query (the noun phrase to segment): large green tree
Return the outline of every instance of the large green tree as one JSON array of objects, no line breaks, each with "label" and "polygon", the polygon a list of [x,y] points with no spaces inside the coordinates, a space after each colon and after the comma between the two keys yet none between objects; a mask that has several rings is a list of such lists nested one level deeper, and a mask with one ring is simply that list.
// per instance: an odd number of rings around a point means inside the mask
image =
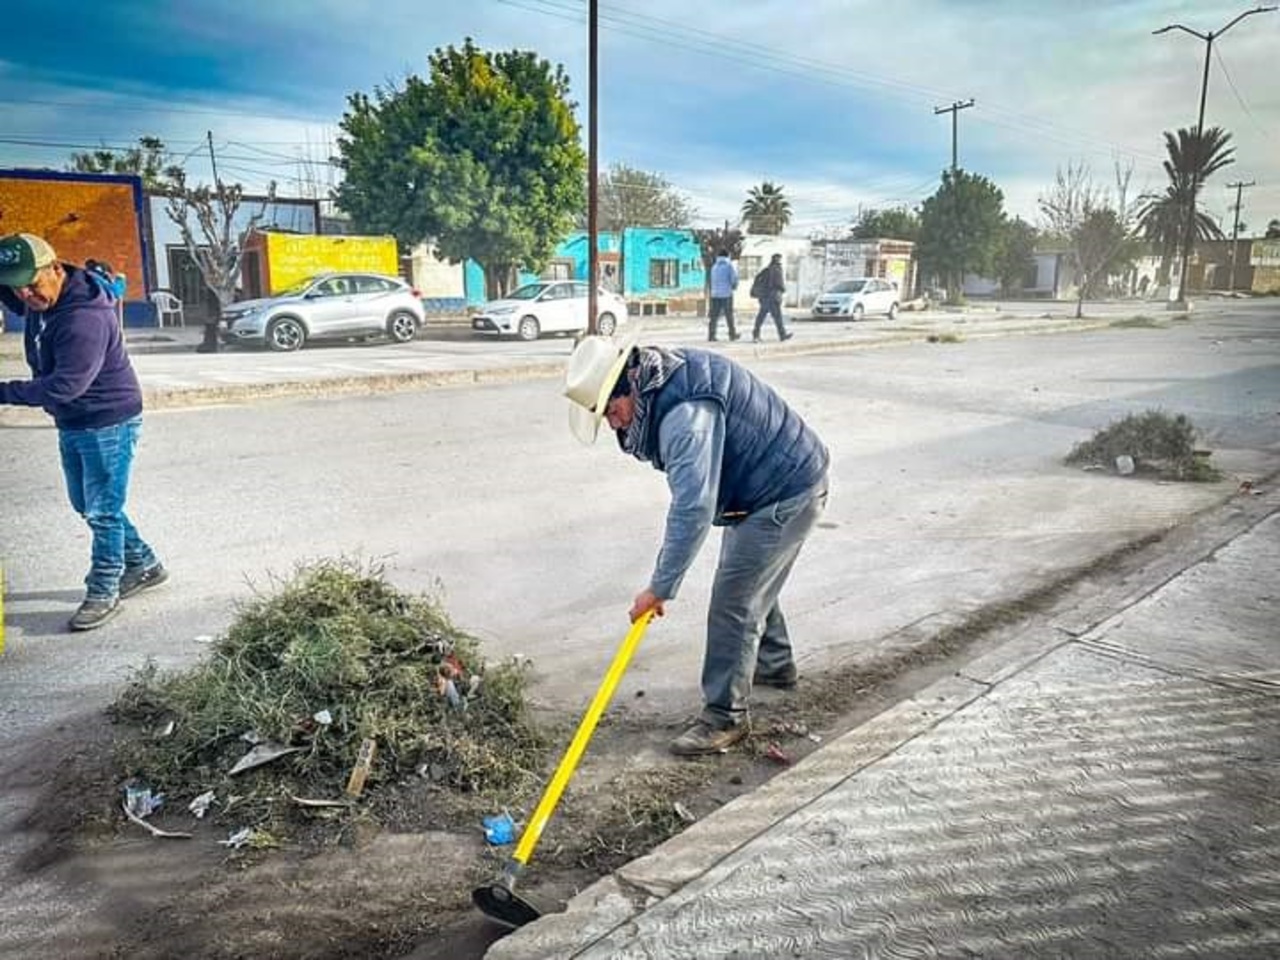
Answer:
[{"label": "large green tree", "polygon": [[943,173],[941,186],[935,194],[923,202],[921,210],[921,228],[916,250],[925,272],[945,282],[949,301],[962,299],[963,276],[968,273],[992,275],[1006,230],[1002,191],[985,177],[962,170],[948,170]]},{"label": "large green tree", "polygon": [[884,209],[866,209],[860,213],[850,233],[854,239],[891,239],[909,241],[918,240],[920,229],[920,219],[917,213],[905,207]]},{"label": "large green tree", "polygon": [[337,201],[361,231],[393,234],[405,248],[430,240],[451,261],[473,258],[484,267],[490,296],[507,292],[519,267],[540,270],[583,208],[585,201],[585,159],[565,71],[528,51],[490,52],[481,50],[468,38],[462,46],[438,49],[429,59],[429,78],[410,75],[402,85],[351,95],[342,120],[338,162],[346,177],[336,192]]},{"label": "large green tree", "polygon": [[1218,127],[1212,127],[1201,132],[1188,128],[1179,129],[1176,133],[1164,132],[1167,159],[1162,163],[1169,183],[1162,193],[1141,197],[1138,213],[1138,228],[1143,238],[1157,246],[1162,256],[1161,275],[1167,280],[1171,261],[1190,252],[1184,251],[1187,211],[1194,209],[1191,246],[1198,240],[1221,239],[1223,234],[1216,222],[1200,208],[1199,200],[1206,178],[1234,162],[1234,148],[1230,146],[1231,134]]},{"label": "large green tree", "polygon": [[104,147],[87,152],[72,153],[67,169],[77,172],[139,175],[145,189],[156,192],[165,192],[173,185],[175,169],[166,146],[160,138],[143,135],[138,142],[138,146],[122,150],[117,150]]},{"label": "large green tree", "polygon": [[742,215],[747,225],[748,232],[754,234],[779,235],[792,220],[792,212],[789,200],[785,197],[784,186],[765,180],[760,186],[751,188],[748,192],[748,198],[743,204]]},{"label": "large green tree", "polygon": [[1039,234],[1036,228],[1019,217],[1007,222],[995,263],[994,276],[999,280],[1002,294],[1006,296],[1016,295],[1025,289],[1027,277],[1035,268],[1034,256]]}]

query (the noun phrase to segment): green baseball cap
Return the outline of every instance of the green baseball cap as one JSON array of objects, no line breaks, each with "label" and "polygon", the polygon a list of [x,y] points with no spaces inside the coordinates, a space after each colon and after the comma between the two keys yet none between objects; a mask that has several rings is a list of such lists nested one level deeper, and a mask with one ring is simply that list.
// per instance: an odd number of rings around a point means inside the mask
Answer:
[{"label": "green baseball cap", "polygon": [[57,261],[57,255],[51,246],[41,237],[31,234],[19,233],[0,238],[0,285],[11,287],[22,287],[31,283],[39,270]]}]

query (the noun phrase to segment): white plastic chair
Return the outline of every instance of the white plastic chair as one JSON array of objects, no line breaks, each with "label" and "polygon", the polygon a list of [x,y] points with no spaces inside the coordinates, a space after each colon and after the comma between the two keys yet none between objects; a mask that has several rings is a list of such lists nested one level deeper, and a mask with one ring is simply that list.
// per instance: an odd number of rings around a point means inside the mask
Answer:
[{"label": "white plastic chair", "polygon": [[183,302],[169,291],[154,291],[150,296],[150,300],[156,307],[159,326],[163,328],[166,324],[166,319],[171,317],[176,319],[169,325],[185,326],[183,311]]}]

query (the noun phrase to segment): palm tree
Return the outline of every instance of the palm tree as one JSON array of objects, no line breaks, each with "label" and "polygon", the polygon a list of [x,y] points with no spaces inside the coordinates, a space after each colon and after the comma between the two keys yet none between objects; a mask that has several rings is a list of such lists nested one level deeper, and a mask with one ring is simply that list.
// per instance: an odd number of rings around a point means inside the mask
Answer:
[{"label": "palm tree", "polygon": [[1164,134],[1168,158],[1162,164],[1170,182],[1163,193],[1141,197],[1138,215],[1138,229],[1143,238],[1157,245],[1162,258],[1161,273],[1163,283],[1168,281],[1169,265],[1173,259],[1190,251],[1183,251],[1187,210],[1194,206],[1192,246],[1196,240],[1220,239],[1224,236],[1217,223],[1199,208],[1199,197],[1207,177],[1234,162],[1234,148],[1229,146],[1231,134],[1218,127],[1211,127],[1200,133],[1188,128],[1178,129],[1176,136],[1166,130]]},{"label": "palm tree", "polygon": [[783,192],[784,188],[769,181],[765,181],[758,187],[754,187],[749,191],[747,200],[742,207],[742,215],[747,222],[748,233],[778,235],[790,223],[792,216],[791,207]]}]

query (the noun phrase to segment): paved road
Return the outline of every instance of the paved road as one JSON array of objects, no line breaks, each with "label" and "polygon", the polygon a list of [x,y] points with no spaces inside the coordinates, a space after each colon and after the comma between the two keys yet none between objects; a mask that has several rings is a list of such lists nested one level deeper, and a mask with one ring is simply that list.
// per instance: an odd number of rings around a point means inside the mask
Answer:
[{"label": "paved road", "polygon": [[[393,579],[415,590],[441,583],[454,618],[481,637],[492,656],[533,655],[544,700],[574,712],[613,652],[632,595],[647,580],[666,500],[661,475],[624,460],[606,444],[584,451],[566,432],[564,403],[546,380],[467,389],[289,401],[154,412],[145,429],[132,511],[175,572],[171,586],[131,603],[122,617],[93,635],[70,637],[61,626],[79,598],[88,536],[64,504],[52,430],[31,425],[0,427],[8,468],[0,477],[0,544],[7,574],[8,649],[0,663],[0,758],[45,739],[67,718],[104,704],[130,670],[150,655],[166,666],[191,663],[205,650],[198,639],[223,629],[247,587],[303,558],[344,553],[387,558]],[[1043,584],[1129,541],[1166,529],[1230,495],[1240,477],[1266,475],[1279,465],[1280,319],[1273,305],[1202,314],[1164,330],[1130,329],[933,344],[921,342],[819,354],[741,353],[813,421],[834,452],[834,492],[826,523],[804,554],[786,599],[806,671],[816,672],[894,648],[907,636]],[[1231,479],[1213,486],[1173,486],[1080,473],[1059,465],[1069,447],[1120,414],[1156,406],[1189,414]],[[627,677],[620,699],[647,716],[670,718],[696,709],[701,624],[715,548],[712,543]],[[32,794],[9,790],[0,806],[0,860],[8,861],[39,838],[14,834]],[[33,881],[1,881],[15,902],[57,908],[59,894]]]}]

